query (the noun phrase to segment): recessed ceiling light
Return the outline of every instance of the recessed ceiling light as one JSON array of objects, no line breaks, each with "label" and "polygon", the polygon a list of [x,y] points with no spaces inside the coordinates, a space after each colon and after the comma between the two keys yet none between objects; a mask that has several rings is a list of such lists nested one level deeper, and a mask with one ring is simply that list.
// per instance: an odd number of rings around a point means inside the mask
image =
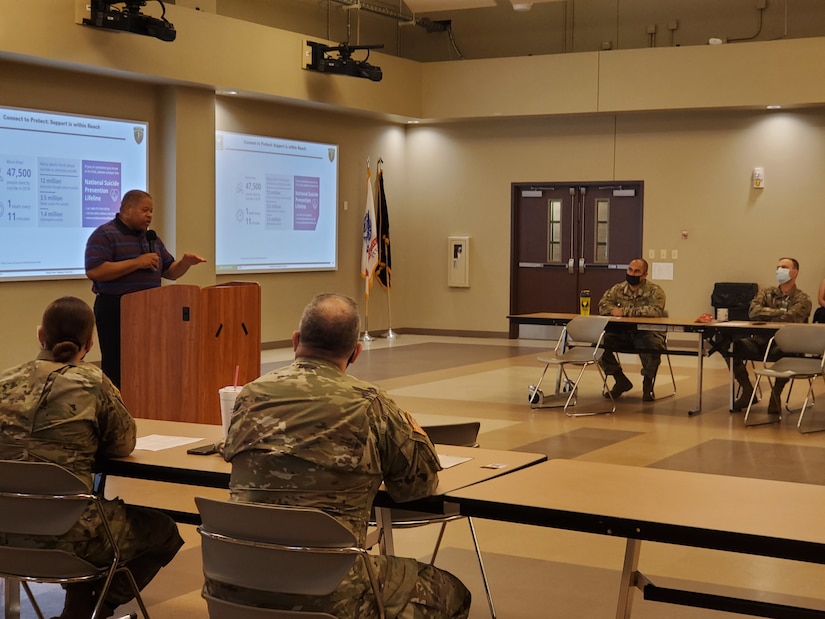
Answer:
[{"label": "recessed ceiling light", "polygon": [[216,94],[223,95],[237,95],[240,93],[236,90],[231,90],[219,89]]},{"label": "recessed ceiling light", "polygon": [[766,108],[767,109],[771,110],[782,109],[782,106],[777,104],[770,104],[772,105],[767,105]]},{"label": "recessed ceiling light", "polygon": [[417,120],[412,119],[407,121],[407,124],[419,124],[420,122],[421,121]]}]

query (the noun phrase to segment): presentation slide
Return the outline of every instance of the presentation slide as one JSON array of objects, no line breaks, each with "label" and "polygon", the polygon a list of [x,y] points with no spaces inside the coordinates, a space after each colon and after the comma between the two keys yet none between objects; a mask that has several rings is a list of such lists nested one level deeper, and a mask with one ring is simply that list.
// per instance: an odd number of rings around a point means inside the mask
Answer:
[{"label": "presentation slide", "polygon": [[216,135],[216,272],[220,274],[315,270],[335,270],[337,266],[337,202],[338,146],[218,131]]},{"label": "presentation slide", "polygon": [[84,257],[86,240],[95,227],[112,219],[118,211],[122,193],[132,188],[145,189],[147,180],[147,123],[31,110],[0,108],[0,281],[72,278],[85,278]]}]

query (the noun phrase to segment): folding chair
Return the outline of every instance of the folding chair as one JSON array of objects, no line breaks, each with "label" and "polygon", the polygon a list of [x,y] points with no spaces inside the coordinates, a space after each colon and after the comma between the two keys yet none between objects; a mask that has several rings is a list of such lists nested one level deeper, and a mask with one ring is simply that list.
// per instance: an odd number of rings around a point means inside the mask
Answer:
[{"label": "folding chair", "polygon": [[[813,384],[817,377],[822,377],[825,383],[825,325],[813,324],[783,324],[770,340],[762,362],[763,367],[756,369],[757,382],[744,417],[745,426],[761,425],[780,422],[782,415],[768,416],[752,421],[750,416],[755,398],[756,391],[762,378],[766,376],[772,389],[776,379],[789,379],[790,383],[784,406],[788,412],[797,412],[789,407],[792,389],[796,380],[803,379],[807,381],[808,387],[797,423],[798,430],[803,433],[825,430],[825,426],[816,427],[804,424],[806,409],[814,404]],[[771,364],[768,359],[775,345],[786,355]]]},{"label": "folding chair", "polygon": [[477,439],[481,424],[477,421],[465,422],[422,426],[433,444],[438,444],[471,447],[479,447]]},{"label": "folding chair", "polygon": [[[422,512],[392,508],[390,511],[391,525],[393,529],[413,528],[433,524],[442,524],[430,560],[430,564],[434,564],[447,524],[460,519],[466,519],[470,530],[486,596],[491,617],[495,619],[496,614],[489,584],[472,518],[463,516],[459,514],[433,514]],[[478,447],[477,437],[480,427],[480,421],[461,423],[425,426],[423,428],[433,443],[438,444]],[[376,522],[370,522],[371,526],[375,526]],[[379,543],[382,541],[379,530]]]},{"label": "folding chair", "polygon": [[[385,616],[379,583],[366,549],[357,546],[356,538],[345,526],[323,511],[311,508],[235,502],[196,497],[195,501],[202,520],[200,528],[204,576],[209,580],[259,591],[314,596],[328,595],[337,588],[355,561],[360,558],[364,562],[380,617]],[[259,608],[221,600],[205,593],[210,619],[285,619],[290,618],[335,619],[327,613],[289,611]]]},{"label": "folding chair", "polygon": [[[576,316],[565,326],[554,349],[550,354],[538,357],[539,361],[545,365],[540,378],[535,387],[531,387],[530,400],[532,408],[544,408],[563,405],[564,412],[571,417],[600,414],[607,414],[615,412],[615,402],[606,386],[606,377],[598,363],[604,353],[603,342],[605,329],[610,319],[606,316]],[[567,408],[577,404],[579,384],[587,367],[595,364],[602,379],[602,392],[609,394],[612,407],[608,410],[570,413]],[[553,396],[545,397],[541,392],[540,387],[547,371],[552,366],[558,367],[560,372]],[[580,368],[575,380],[571,380],[565,369],[569,364]],[[566,391],[561,390],[563,384]]]},{"label": "folding chair", "polygon": [[[94,503],[99,514],[103,514],[102,503],[99,498],[88,490],[81,479],[57,464],[40,462],[0,461],[0,532],[12,535],[58,536],[67,533],[79,519],[89,504]],[[132,588],[137,602],[145,619],[149,617],[134,578],[128,568],[120,564],[120,551],[106,519],[102,518],[103,528],[113,552],[112,562],[107,567],[98,567],[79,557],[64,550],[7,546],[0,546],[0,576],[6,579],[7,588],[19,580],[39,619],[43,619],[43,614],[27,583],[31,582],[69,584],[103,580],[91,618],[97,619],[114,576],[120,572],[126,576]]]}]

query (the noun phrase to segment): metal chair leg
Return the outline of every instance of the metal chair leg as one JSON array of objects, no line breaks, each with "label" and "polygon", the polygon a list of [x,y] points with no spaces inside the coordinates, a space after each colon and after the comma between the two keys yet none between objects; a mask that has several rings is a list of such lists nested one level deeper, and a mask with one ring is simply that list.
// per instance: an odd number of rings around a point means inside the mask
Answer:
[{"label": "metal chair leg", "polygon": [[[582,365],[578,375],[573,383],[573,387],[568,397],[563,410],[568,417],[576,417],[615,413],[616,407],[615,400],[610,393],[611,406],[610,410],[575,412],[568,412],[568,408],[573,400],[574,407],[577,403],[579,384],[588,366]],[[606,378],[597,362],[596,365],[602,378],[602,386],[604,391]]]},{"label": "metal chair leg", "polygon": [[443,522],[441,525],[438,537],[437,538],[431,558],[430,563],[432,565],[434,564],[438,552],[443,538],[444,533],[446,528],[447,522]]},{"label": "metal chair leg", "polygon": [[530,387],[529,400],[531,408],[541,408],[542,400],[542,393],[540,389],[542,382],[550,365],[549,363],[545,365],[539,380],[535,385]]},{"label": "metal chair leg", "polygon": [[[23,588],[38,618],[39,619],[45,619],[43,614],[29,585],[27,581],[19,581],[19,585]],[[6,579],[6,586],[9,586],[9,582],[15,582],[11,579]]]},{"label": "metal chair leg", "polygon": [[[799,432],[804,434],[822,431],[825,430],[825,424],[815,425],[809,425],[803,429],[803,419],[808,406],[809,399],[811,403],[810,406],[813,407],[815,403],[815,397],[813,391],[815,377],[813,377],[809,379],[809,390],[797,423],[797,428]],[[823,376],[823,382],[825,382],[825,376]]]},{"label": "metal chair leg", "polygon": [[[673,372],[671,360],[669,354],[663,353],[666,358],[667,363],[672,385],[673,389],[672,393],[656,398],[657,399],[662,399],[675,396],[677,392],[677,390],[674,373]],[[657,381],[654,377],[653,383],[654,387]]]},{"label": "metal chair leg", "polygon": [[[492,619],[496,619],[496,615],[488,580],[474,526],[470,517],[465,518],[468,523],[473,541],[474,547],[478,562],[491,616]],[[442,522],[438,537],[429,563],[433,565],[440,547],[447,524],[447,522]]]},{"label": "metal chair leg", "polygon": [[[777,423],[781,422],[781,414],[777,415],[772,419],[770,415],[766,415],[762,420],[751,422],[750,417],[751,410],[756,398],[757,391],[759,388],[762,376],[760,374],[757,378],[756,384],[751,394],[750,400],[744,416],[744,425],[747,427]],[[772,384],[771,386],[771,392],[772,390]],[[771,382],[769,378],[769,383]]]},{"label": "metal chair leg", "polygon": [[486,572],[483,562],[482,557],[475,530],[471,517],[467,517],[467,521],[470,529],[477,557],[484,587],[490,611],[491,619],[496,619],[496,614]]}]

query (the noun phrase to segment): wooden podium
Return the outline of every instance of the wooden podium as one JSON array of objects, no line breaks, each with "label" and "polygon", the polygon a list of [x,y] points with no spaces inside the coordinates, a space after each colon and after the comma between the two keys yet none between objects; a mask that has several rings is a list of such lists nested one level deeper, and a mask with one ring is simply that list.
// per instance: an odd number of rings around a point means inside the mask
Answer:
[{"label": "wooden podium", "polygon": [[203,288],[193,285],[170,285],[126,295],[121,300],[121,390],[125,404],[134,417],[215,424],[221,423],[218,389],[233,384],[236,365],[239,369],[238,384],[242,385],[260,376],[261,309],[260,285],[253,282],[231,282]]}]

